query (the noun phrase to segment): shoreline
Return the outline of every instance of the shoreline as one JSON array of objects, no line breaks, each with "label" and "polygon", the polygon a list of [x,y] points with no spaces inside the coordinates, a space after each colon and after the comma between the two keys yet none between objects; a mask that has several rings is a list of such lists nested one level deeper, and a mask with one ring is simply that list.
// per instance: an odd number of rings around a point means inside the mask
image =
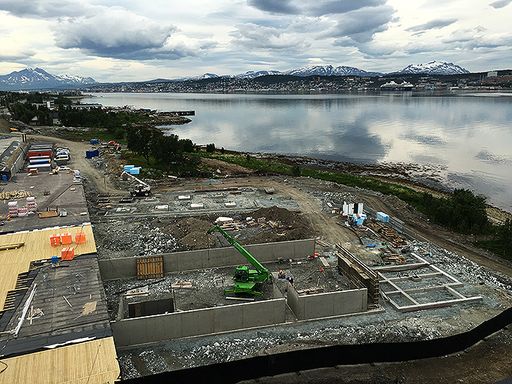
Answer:
[{"label": "shoreline", "polygon": [[[225,150],[226,154],[248,155],[255,158],[263,160],[275,160],[290,165],[295,165],[325,171],[334,171],[359,176],[368,176],[389,183],[399,184],[403,186],[408,187],[416,191],[429,193],[437,197],[448,197],[455,188],[445,185],[439,173],[442,167],[434,165],[424,165],[416,163],[361,163],[331,160],[322,159],[305,156],[273,153],[257,152],[249,152],[230,150]],[[507,210],[487,202],[486,204],[488,212],[489,218],[495,222],[502,223],[508,218],[512,220],[512,211]]]}]

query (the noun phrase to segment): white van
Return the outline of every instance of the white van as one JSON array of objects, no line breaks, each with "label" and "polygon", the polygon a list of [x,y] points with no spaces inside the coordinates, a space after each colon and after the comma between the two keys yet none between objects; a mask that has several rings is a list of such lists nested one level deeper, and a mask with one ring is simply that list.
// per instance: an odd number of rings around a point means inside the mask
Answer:
[{"label": "white van", "polygon": [[67,164],[69,161],[70,160],[68,155],[66,154],[58,154],[54,159],[56,164],[60,166],[61,165]]}]

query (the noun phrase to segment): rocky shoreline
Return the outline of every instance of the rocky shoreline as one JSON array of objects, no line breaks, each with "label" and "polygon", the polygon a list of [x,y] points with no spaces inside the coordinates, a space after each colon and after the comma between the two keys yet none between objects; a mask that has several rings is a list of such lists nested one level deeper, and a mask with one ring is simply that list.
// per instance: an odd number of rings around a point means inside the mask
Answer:
[{"label": "rocky shoreline", "polygon": [[[403,185],[415,190],[429,193],[438,197],[448,196],[455,189],[446,184],[445,173],[446,175],[446,168],[440,165],[409,163],[392,163],[388,162],[378,163],[356,163],[321,159],[304,156],[280,154],[268,153],[259,153],[228,151],[231,153],[235,153],[252,156],[256,158],[268,160],[275,160],[290,165],[295,165],[302,167],[346,173],[361,176],[368,176]],[[512,213],[499,207],[487,203],[489,218],[493,221],[497,223],[503,222],[507,219],[512,219]]]}]

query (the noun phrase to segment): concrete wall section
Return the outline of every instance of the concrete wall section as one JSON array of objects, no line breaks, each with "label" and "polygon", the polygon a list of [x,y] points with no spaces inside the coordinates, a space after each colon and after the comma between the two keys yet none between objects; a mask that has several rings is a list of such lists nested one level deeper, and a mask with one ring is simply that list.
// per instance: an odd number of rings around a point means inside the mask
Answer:
[{"label": "concrete wall section", "polygon": [[144,317],[117,321],[111,325],[117,347],[123,347],[177,338],[223,332],[281,323],[285,323],[286,299],[278,299],[196,310]]},{"label": "concrete wall section", "polygon": [[297,319],[302,320],[314,319],[341,315],[366,311],[368,307],[367,302],[367,288],[359,289],[324,293],[300,296],[290,284],[287,294],[287,302],[297,318]]},{"label": "concrete wall section", "polygon": [[[193,251],[179,252],[163,254],[164,262],[164,271],[165,273],[221,267],[238,265],[247,263],[245,259],[232,247],[226,247]],[[313,254],[315,243],[314,239],[301,240],[250,245],[244,247],[250,252],[261,262],[272,262],[278,259],[301,259]],[[136,258],[131,257],[129,258],[123,258],[103,260],[99,261],[101,274],[103,280],[109,280],[131,278],[136,277]]]}]

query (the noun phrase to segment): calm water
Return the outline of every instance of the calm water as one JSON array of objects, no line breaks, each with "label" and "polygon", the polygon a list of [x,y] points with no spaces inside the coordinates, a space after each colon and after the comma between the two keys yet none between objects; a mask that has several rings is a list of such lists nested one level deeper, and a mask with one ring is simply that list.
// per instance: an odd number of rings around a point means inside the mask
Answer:
[{"label": "calm water", "polygon": [[336,95],[314,95],[308,96],[173,94],[139,94],[111,93],[85,99],[83,102],[97,102],[109,106],[131,106],[165,111],[180,110],[196,110],[192,123],[174,128],[176,134],[200,144],[215,143],[217,147],[244,151],[298,154],[328,159],[371,162],[401,162],[440,165],[444,170],[443,177],[450,186],[470,188],[488,197],[489,201],[507,210],[512,210],[512,96],[507,96],[413,97],[402,95],[368,96]]}]

